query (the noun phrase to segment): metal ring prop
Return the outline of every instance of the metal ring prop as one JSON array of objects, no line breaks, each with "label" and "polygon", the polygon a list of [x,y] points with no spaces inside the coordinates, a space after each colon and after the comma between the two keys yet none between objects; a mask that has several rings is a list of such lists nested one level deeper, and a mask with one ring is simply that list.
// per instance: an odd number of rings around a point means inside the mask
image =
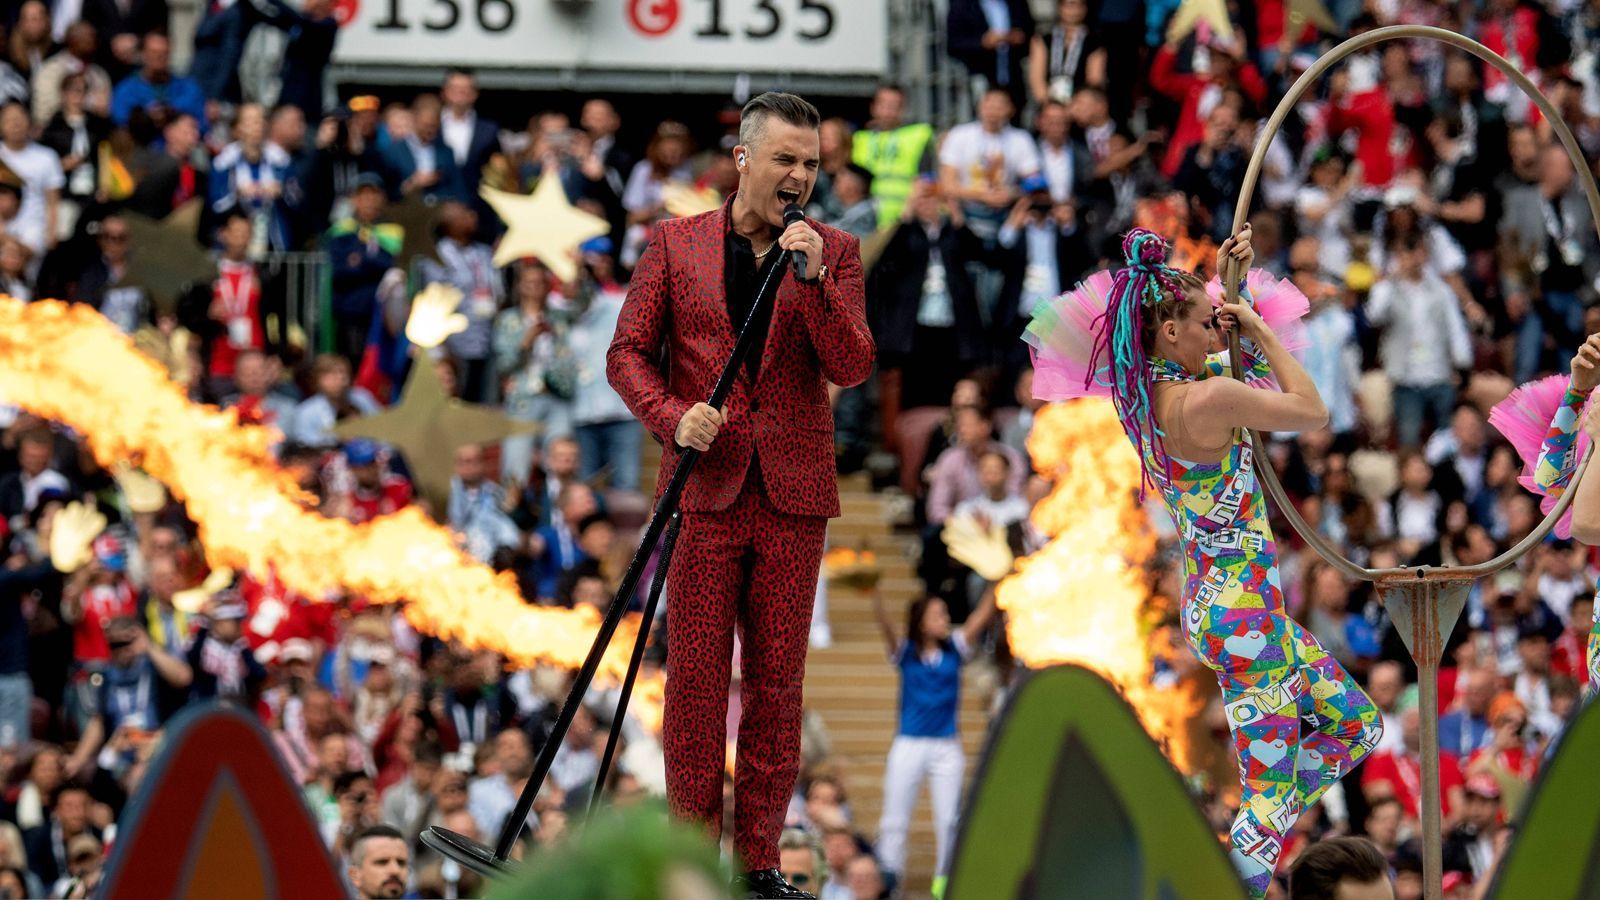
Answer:
[{"label": "metal ring prop", "polygon": [[[1430,26],[1401,25],[1377,29],[1344,41],[1319,59],[1299,77],[1275,109],[1253,150],[1236,206],[1234,222],[1246,221],[1268,148],[1295,104],[1325,72],[1350,55],[1374,44],[1397,39],[1427,39],[1449,44],[1468,52],[1497,68],[1539,108],[1573,161],[1586,194],[1595,226],[1600,235],[1600,189],[1572,132],[1548,98],[1513,64],[1483,45],[1460,34]],[[1593,446],[1585,455],[1567,490],[1537,528],[1516,545],[1494,559],[1470,567],[1366,569],[1351,562],[1306,522],[1286,495],[1270,463],[1258,467],[1258,476],[1292,528],[1324,559],[1350,577],[1372,581],[1387,581],[1399,578],[1460,581],[1478,578],[1502,570],[1543,540],[1570,505],[1593,452]],[[1240,271],[1232,259],[1224,261],[1223,285],[1229,302],[1236,302]],[[1258,460],[1269,460],[1260,436],[1251,433]],[[1236,330],[1229,338],[1232,358],[1240,358],[1239,336]],[[1244,380],[1240,367],[1234,367],[1234,377]]]}]

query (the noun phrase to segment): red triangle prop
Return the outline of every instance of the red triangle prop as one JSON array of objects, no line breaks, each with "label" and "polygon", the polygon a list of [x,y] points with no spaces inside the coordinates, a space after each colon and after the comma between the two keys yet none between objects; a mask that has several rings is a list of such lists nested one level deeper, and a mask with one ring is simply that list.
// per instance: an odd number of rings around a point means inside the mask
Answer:
[{"label": "red triangle prop", "polygon": [[166,729],[165,743],[124,814],[107,872],[105,898],[132,900],[154,897],[191,900],[224,896],[246,900],[279,900],[347,897],[347,890],[302,799],[258,722],[234,710],[212,707],[182,712]]}]

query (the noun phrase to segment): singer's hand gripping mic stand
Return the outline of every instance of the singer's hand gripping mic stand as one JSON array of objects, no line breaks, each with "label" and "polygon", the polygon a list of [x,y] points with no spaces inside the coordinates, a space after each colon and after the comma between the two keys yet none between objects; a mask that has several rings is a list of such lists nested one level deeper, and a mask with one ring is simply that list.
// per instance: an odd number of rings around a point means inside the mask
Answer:
[{"label": "singer's hand gripping mic stand", "polygon": [[[589,803],[592,810],[605,783],[667,573],[681,518],[677,508],[683,488],[702,454],[695,448],[685,448],[646,528],[643,538],[601,623],[595,639],[539,755],[533,771],[501,831],[494,848],[444,828],[432,827],[421,834],[422,844],[490,878],[514,872],[509,856],[572,722],[598,670],[611,639],[624,614],[651,553],[665,529],[667,535],[647,599],[606,746]],[[805,255],[785,250],[785,258],[768,270],[726,363],[707,402],[720,411],[757,337],[754,326],[764,305],[775,303],[776,290],[767,290],[792,260],[802,278]],[[790,203],[783,214],[786,227],[804,218],[799,206]]]}]

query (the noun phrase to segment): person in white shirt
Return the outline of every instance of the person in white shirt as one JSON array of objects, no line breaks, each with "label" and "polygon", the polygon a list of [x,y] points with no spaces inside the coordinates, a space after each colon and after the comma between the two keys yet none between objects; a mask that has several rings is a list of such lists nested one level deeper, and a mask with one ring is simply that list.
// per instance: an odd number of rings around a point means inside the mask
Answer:
[{"label": "person in white shirt", "polygon": [[494,739],[495,774],[474,778],[469,785],[467,807],[482,834],[497,835],[515,805],[521,784],[531,775],[534,764],[531,739],[523,729],[512,727],[500,731]]},{"label": "person in white shirt", "polygon": [[582,468],[580,477],[587,480],[608,472],[611,486],[624,490],[637,491],[640,483],[640,452],[644,430],[606,378],[605,359],[626,294],[626,287],[614,281],[610,239],[602,237],[584,245],[585,263],[593,279],[588,301],[566,334],[576,371],[572,406]]},{"label": "person in white shirt", "polygon": [[1389,503],[1393,518],[1393,533],[1397,539],[1402,558],[1408,558],[1437,539],[1439,515],[1444,505],[1443,500],[1432,487],[1433,473],[1419,451],[1413,449],[1402,451],[1400,459],[1400,488]]},{"label": "person in white shirt", "polygon": [[1093,175],[1087,155],[1078,156],[1079,146],[1069,140],[1070,117],[1066,104],[1050,100],[1039,111],[1036,124],[1039,134],[1038,149],[1041,172],[1047,182],[1051,200],[1056,203],[1066,203],[1075,199],[1077,184]]},{"label": "person in white shirt", "polygon": [[1383,660],[1373,664],[1367,679],[1367,690],[1374,703],[1379,709],[1384,727],[1383,735],[1373,750],[1374,754],[1386,752],[1402,752],[1404,746],[1402,725],[1400,719],[1401,696],[1405,687],[1403,672],[1398,662],[1391,660]]},{"label": "person in white shirt", "polygon": [[1562,731],[1564,719],[1555,712],[1551,694],[1550,681],[1551,659],[1549,635],[1541,629],[1524,624],[1518,632],[1516,648],[1520,670],[1513,678],[1512,689],[1517,698],[1526,707],[1528,727],[1540,737],[1553,737]]},{"label": "person in white shirt", "polygon": [[[969,230],[989,251],[999,245],[1002,226],[1020,195],[1021,182],[1039,173],[1038,148],[1030,134],[1009,124],[1015,106],[1004,88],[992,88],[984,94],[978,108],[978,120],[954,127],[947,136],[940,150],[940,186],[943,197],[959,202]],[[1006,322],[1009,315],[998,307],[1008,279],[1018,274],[1014,269],[1025,262],[1019,255],[1002,253],[969,262],[979,309],[985,323]]]},{"label": "person in white shirt", "polygon": [[1353,209],[1350,193],[1360,183],[1362,170],[1359,161],[1346,167],[1344,158],[1331,149],[1318,150],[1311,160],[1307,183],[1298,187],[1293,203],[1293,210],[1301,225],[1301,233],[1315,239],[1318,244],[1317,263],[1323,275],[1343,281],[1351,262],[1351,248],[1347,234]]},{"label": "person in white shirt", "polygon": [[1360,350],[1356,343],[1356,325],[1354,316],[1344,304],[1337,290],[1320,280],[1318,274],[1321,246],[1315,237],[1302,237],[1290,247],[1291,280],[1310,300],[1310,312],[1305,320],[1309,341],[1303,361],[1330,413],[1329,428],[1336,435],[1347,435],[1357,427],[1359,415],[1355,399],[1355,390],[1360,378]]},{"label": "person in white shirt", "polygon": [[1007,527],[1026,519],[1030,510],[1028,503],[1021,495],[1011,490],[1012,458],[1000,449],[990,449],[982,454],[978,462],[978,476],[983,492],[959,502],[951,516],[955,518],[974,518],[981,524],[992,527]]},{"label": "person in white shirt", "polygon": [[373,414],[380,408],[376,401],[364,388],[350,386],[351,376],[349,362],[338,355],[324,354],[316,358],[313,367],[313,382],[318,392],[297,405],[285,434],[291,440],[307,446],[327,448],[338,443],[331,429],[340,419],[351,416]]},{"label": "person in white shirt", "polygon": [[1022,180],[1040,170],[1037,146],[1028,133],[1009,124],[1014,111],[1010,96],[1004,88],[992,88],[985,93],[979,104],[977,121],[956,125],[947,135],[940,152],[940,180],[943,196],[961,201],[970,228],[985,240],[994,238],[1007,213],[1019,195],[1018,188]]},{"label": "person in white shirt", "polygon": [[1448,422],[1456,401],[1455,371],[1471,366],[1472,352],[1465,318],[1457,295],[1428,264],[1430,253],[1426,237],[1415,230],[1391,235],[1392,273],[1374,285],[1366,305],[1368,322],[1383,329],[1379,352],[1384,371],[1394,386],[1395,427],[1401,448],[1414,448],[1420,443],[1424,413],[1430,414],[1436,428]]},{"label": "person in white shirt", "polygon": [[38,255],[56,245],[60,195],[66,179],[57,153],[29,139],[32,125],[26,105],[17,100],[13,100],[0,107],[0,161],[22,181],[22,204],[17,216],[8,226],[8,233],[20,239]]}]

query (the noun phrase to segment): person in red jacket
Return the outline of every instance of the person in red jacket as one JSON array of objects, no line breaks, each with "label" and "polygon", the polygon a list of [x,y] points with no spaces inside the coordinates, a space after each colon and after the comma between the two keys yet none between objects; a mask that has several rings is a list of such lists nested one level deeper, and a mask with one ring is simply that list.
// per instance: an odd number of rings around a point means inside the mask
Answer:
[{"label": "person in red jacket", "polygon": [[1149,80],[1151,88],[1182,104],[1177,126],[1169,140],[1161,171],[1169,180],[1175,176],[1188,150],[1202,139],[1208,114],[1228,89],[1236,89],[1258,107],[1266,101],[1267,85],[1253,63],[1243,59],[1243,39],[1237,35],[1231,43],[1214,38],[1207,45],[1209,60],[1206,72],[1182,73],[1177,71],[1177,52],[1183,37],[1169,33],[1165,43],[1152,60]]},{"label": "person in red jacket", "polygon": [[1344,131],[1356,131],[1356,159],[1360,162],[1364,186],[1380,190],[1392,181],[1397,170],[1397,161],[1410,145],[1402,128],[1396,123],[1394,106],[1384,85],[1353,84],[1350,72],[1338,71],[1330,77],[1326,132],[1335,142]]},{"label": "person in red jacket", "polygon": [[[1492,0],[1482,14],[1479,39],[1489,49],[1503,56],[1519,69],[1538,81],[1537,59],[1539,47],[1539,13],[1529,5],[1513,0]],[[1485,62],[1483,68],[1485,94],[1493,101],[1504,104],[1521,94],[1500,70]]]},{"label": "person in red jacket", "polygon": [[[735,849],[746,872],[734,884],[741,897],[810,898],[787,883],[778,871],[777,841],[798,772],[803,666],[827,519],[840,513],[827,385],[856,386],[870,374],[875,349],[865,316],[862,264],[856,237],[806,220],[783,226],[785,206],[807,203],[820,161],[819,113],[797,96],[767,92],[744,106],[734,159],[740,174],[739,190],[719,209],[689,218],[662,221],[637,266],[608,354],[608,380],[633,412],[666,446],[657,496],[686,447],[705,454],[682,495],[683,524],[668,578],[670,673],[666,688],[663,737],[669,805],[678,816],[705,822],[714,835],[720,833],[730,663],[736,623],[742,627],[742,720],[739,725],[735,785]],[[721,412],[704,403],[735,345],[736,337],[769,273],[776,297],[759,322],[755,346]],[[772,268],[789,265],[784,250],[804,257],[805,280]]]}]

